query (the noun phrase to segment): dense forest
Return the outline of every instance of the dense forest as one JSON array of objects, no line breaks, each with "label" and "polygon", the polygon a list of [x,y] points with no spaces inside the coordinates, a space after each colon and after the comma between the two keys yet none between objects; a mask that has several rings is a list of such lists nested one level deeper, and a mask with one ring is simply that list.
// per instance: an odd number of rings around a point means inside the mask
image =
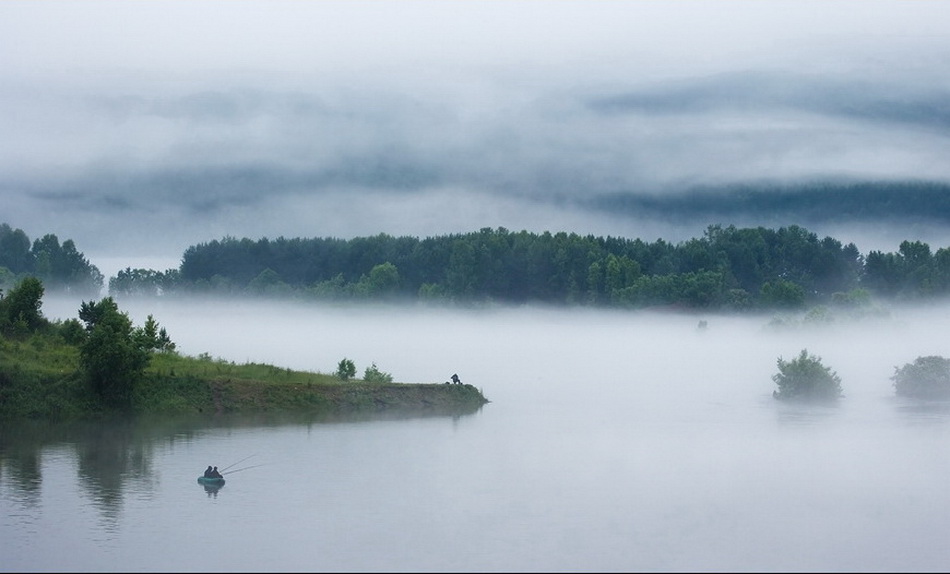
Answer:
[{"label": "dense forest", "polygon": [[[950,295],[950,247],[933,250],[921,241],[902,241],[897,252],[872,251],[863,256],[856,247],[794,225],[775,229],[712,225],[699,237],[676,243],[565,233],[514,232],[501,228],[423,238],[382,234],[351,239],[325,238],[240,239],[227,237],[187,248],[179,268],[164,271],[126,268],[108,281],[109,296],[143,295],[168,297],[195,293],[319,299],[425,300],[458,303],[533,303],[630,308],[666,307],[711,310],[797,309],[822,304],[861,304],[871,297],[905,300],[925,300]],[[23,231],[0,225],[0,280],[7,289],[18,277],[37,275],[51,291],[62,289],[93,294],[103,278],[68,239],[61,246],[54,234],[30,243]]]},{"label": "dense forest", "polygon": [[395,237],[384,234],[347,240],[330,238],[224,239],[192,246],[184,252],[180,269],[165,272],[125,269],[109,282],[110,293],[118,296],[131,294],[216,293],[331,299],[413,299],[461,302],[537,303],[637,308],[668,306],[699,309],[747,310],[802,307],[830,303],[858,303],[870,296],[906,299],[925,299],[946,295],[950,289],[950,249],[931,250],[926,243],[903,241],[895,254],[873,251],[864,257],[855,246],[793,226],[776,229],[710,226],[701,237],[678,243],[563,233],[512,232],[502,228],[427,238]]},{"label": "dense forest", "polygon": [[61,243],[55,234],[48,234],[31,242],[26,233],[21,229],[14,229],[7,223],[0,223],[0,285],[8,290],[21,279],[27,276],[39,278],[49,291],[66,291],[82,295],[95,297],[99,295],[105,281],[98,268],[91,264],[77,248],[73,240],[67,239]]},{"label": "dense forest", "polygon": [[[802,228],[793,227],[776,230],[711,227],[702,238],[675,245],[662,240],[650,243],[641,240],[546,232],[541,234],[484,228],[476,232],[421,239],[380,235],[349,240],[327,239],[284,239],[251,241],[228,238],[191,247],[184,254],[177,283],[193,290],[230,291],[269,294],[299,292],[318,297],[418,298],[457,301],[490,301],[519,304],[528,302],[633,307],[673,305],[702,308],[747,308],[759,305],[795,306],[810,299],[858,288],[863,261],[857,249],[830,239],[820,240]],[[125,274],[109,285],[122,293]]]}]

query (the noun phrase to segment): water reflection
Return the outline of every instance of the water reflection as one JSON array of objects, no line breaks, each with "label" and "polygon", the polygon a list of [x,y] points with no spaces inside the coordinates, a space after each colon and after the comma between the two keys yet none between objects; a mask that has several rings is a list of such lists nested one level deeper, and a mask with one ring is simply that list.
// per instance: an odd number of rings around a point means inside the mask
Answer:
[{"label": "water reflection", "polygon": [[826,423],[834,420],[835,415],[841,411],[841,402],[818,403],[797,401],[779,400],[769,397],[773,405],[779,424],[795,427],[803,427]]},{"label": "water reflection", "polygon": [[[156,489],[159,474],[153,467],[156,448],[173,448],[178,443],[189,443],[209,432],[242,429],[270,429],[287,426],[310,427],[318,425],[375,421],[393,421],[424,418],[446,418],[457,424],[460,419],[478,412],[482,407],[476,407],[465,413],[453,411],[448,413],[404,411],[376,413],[266,413],[205,416],[143,417],[120,417],[90,421],[55,422],[34,420],[0,421],[0,478],[22,508],[40,507],[44,482],[42,471],[44,458],[63,451],[73,458],[82,494],[98,512],[105,525],[114,524],[121,516],[124,498],[130,492],[147,493]],[[216,497],[224,485],[199,484],[210,497]],[[195,468],[196,476],[204,468]]]},{"label": "water reflection", "polygon": [[898,398],[894,398],[892,401],[895,410],[905,422],[914,425],[927,425],[947,423],[950,419],[950,401],[940,400],[929,400]]},{"label": "water reflection", "polygon": [[25,505],[35,505],[39,502],[42,477],[40,454],[39,450],[24,440],[33,437],[32,433],[22,428],[8,428],[0,425],[0,478],[12,484],[18,495],[18,501]]},{"label": "water reflection", "polygon": [[209,498],[217,498],[218,492],[225,486],[224,484],[218,485],[203,484],[199,483],[207,494]]}]

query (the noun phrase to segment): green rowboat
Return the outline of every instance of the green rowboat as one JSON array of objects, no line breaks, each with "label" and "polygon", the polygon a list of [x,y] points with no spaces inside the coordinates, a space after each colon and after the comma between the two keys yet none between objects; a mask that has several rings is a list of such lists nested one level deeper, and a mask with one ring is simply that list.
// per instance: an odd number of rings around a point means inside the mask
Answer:
[{"label": "green rowboat", "polygon": [[219,487],[224,486],[225,482],[225,478],[213,478],[201,476],[197,477],[197,482],[205,486]]}]

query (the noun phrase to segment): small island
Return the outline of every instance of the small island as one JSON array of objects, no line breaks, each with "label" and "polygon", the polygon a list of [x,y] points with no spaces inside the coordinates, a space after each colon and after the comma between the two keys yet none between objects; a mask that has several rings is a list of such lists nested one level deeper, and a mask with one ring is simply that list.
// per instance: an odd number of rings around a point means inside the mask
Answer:
[{"label": "small island", "polygon": [[62,420],[119,414],[210,414],[277,412],[306,412],[320,415],[384,413],[406,415],[458,415],[474,413],[488,401],[479,389],[469,384],[421,383],[392,383],[392,376],[379,370],[375,364],[367,368],[362,379],[356,378],[352,363],[344,358],[337,373],[331,374],[287,369],[260,363],[237,364],[203,354],[196,357],[179,354],[168,334],[150,314],[144,326],[136,327],[111,297],[82,303],[77,319],[50,321],[41,314],[43,283],[35,277],[25,278],[0,299],[0,417]]}]

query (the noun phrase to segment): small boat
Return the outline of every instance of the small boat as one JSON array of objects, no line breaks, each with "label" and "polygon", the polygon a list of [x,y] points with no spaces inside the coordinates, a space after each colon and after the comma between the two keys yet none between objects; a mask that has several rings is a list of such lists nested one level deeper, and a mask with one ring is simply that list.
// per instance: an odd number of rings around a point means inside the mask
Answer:
[{"label": "small boat", "polygon": [[218,487],[224,486],[225,482],[225,478],[219,478],[199,476],[197,479],[197,482],[205,486]]}]

